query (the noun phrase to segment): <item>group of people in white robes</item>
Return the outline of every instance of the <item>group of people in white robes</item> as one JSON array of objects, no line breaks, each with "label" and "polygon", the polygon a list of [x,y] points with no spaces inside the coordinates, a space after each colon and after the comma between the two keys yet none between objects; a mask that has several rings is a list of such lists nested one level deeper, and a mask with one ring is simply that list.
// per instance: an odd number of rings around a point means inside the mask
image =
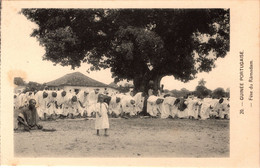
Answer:
[{"label": "group of people in white robes", "polygon": [[[192,96],[187,97],[189,98],[178,98],[170,96],[165,97],[161,96],[157,96],[150,94],[147,100],[147,112],[151,117],[168,118],[180,118],[199,119],[204,120],[210,118],[225,118],[229,119],[230,115],[229,114],[229,99],[225,98],[218,99],[206,98],[202,99]],[[109,105],[109,112],[112,117],[125,116],[123,115],[131,116],[138,116],[139,113],[142,112],[144,104],[144,97],[142,93],[143,92],[139,92],[134,95],[130,93],[131,94],[117,94],[112,96],[111,101]]]},{"label": "group of people in white robes", "polygon": [[228,119],[230,118],[229,109],[229,99],[225,98],[216,99],[208,98],[200,99],[193,96],[189,96],[189,97],[185,99],[183,98],[169,97],[171,96],[165,97],[160,97],[152,95],[153,96],[149,96],[147,103],[147,111],[151,116],[155,117],[166,118],[170,117],[171,118],[180,118],[199,119],[203,120],[211,118],[219,118],[224,119],[224,118]]},{"label": "group of people in white robes", "polygon": [[[98,98],[99,93],[100,95],[99,89],[95,89],[91,91],[87,90],[81,90],[77,92],[60,90],[58,91],[45,90],[36,92],[29,92],[17,94],[14,97],[14,108],[16,109],[22,107],[27,106],[30,99],[35,99],[37,103],[36,106],[40,119],[46,119],[56,117],[63,118],[88,117],[93,116]],[[187,99],[169,96],[165,97],[161,96],[156,96],[151,94],[147,100],[147,112],[151,117],[168,118],[185,118],[200,119],[204,120],[210,118],[229,118],[229,99],[225,98],[217,99],[208,98],[200,99],[190,95]],[[123,116],[131,117],[138,116],[143,110],[145,99],[142,92],[138,92],[134,96],[132,91],[125,94],[121,93],[117,93],[110,95],[107,93],[101,93],[112,97],[108,103],[108,115],[111,117],[125,117]]]},{"label": "group of people in white robes", "polygon": [[62,118],[68,117],[83,116],[90,116],[94,110],[94,105],[97,101],[99,92],[99,89],[95,89],[91,91],[87,90],[82,90],[77,92],[71,91],[60,90],[56,91],[46,90],[34,92],[29,92],[17,94],[14,97],[14,109],[17,109],[28,106],[29,99],[36,99],[36,107],[40,118],[43,119],[59,117]]},{"label": "group of people in white robes", "polygon": [[133,93],[131,90],[130,92],[125,94],[121,93],[111,96],[111,100],[109,104],[109,115],[113,117],[126,116],[137,116],[143,109],[143,107],[144,97],[143,97],[141,92],[134,95],[133,97]]}]

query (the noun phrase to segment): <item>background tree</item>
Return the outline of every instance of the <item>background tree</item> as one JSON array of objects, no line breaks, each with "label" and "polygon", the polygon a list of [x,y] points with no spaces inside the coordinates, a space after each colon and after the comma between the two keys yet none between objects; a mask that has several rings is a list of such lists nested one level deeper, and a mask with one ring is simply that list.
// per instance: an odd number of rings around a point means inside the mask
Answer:
[{"label": "background tree", "polygon": [[229,50],[229,10],[223,9],[149,9],[91,9],[87,10],[75,9],[25,9],[21,11],[28,19],[36,23],[39,26],[33,31],[32,36],[37,38],[46,51],[44,59],[64,66],[79,67],[82,62],[87,62],[93,65],[90,70],[97,70],[110,67],[116,81],[127,79],[133,80],[137,91],[147,91],[147,84],[150,80],[154,81],[154,90],[158,90],[160,85],[161,78],[167,75],[173,75],[176,79],[186,82],[195,78],[197,73],[204,71],[209,72],[214,66],[214,61],[219,57],[224,57]]},{"label": "background tree", "polygon": [[192,92],[186,89],[187,88],[182,88],[181,90],[177,90],[175,89],[171,91],[170,90],[171,95],[178,98],[182,97],[186,97],[188,95],[192,93]]},{"label": "background tree", "polygon": [[218,98],[218,99],[226,96],[226,93],[224,89],[220,87],[218,89],[217,87],[214,91],[213,89],[212,96],[214,98]]},{"label": "background tree", "polygon": [[111,68],[112,76],[116,82],[124,79],[133,80],[136,92],[142,91],[147,94],[149,87],[149,81],[153,81],[153,89],[156,93],[160,86],[160,82],[163,77],[167,75],[172,75],[179,81],[186,82],[195,78],[197,73],[211,71],[215,66],[214,62],[220,57],[224,58],[229,50],[229,9],[90,9],[86,10],[78,9],[23,9],[22,12],[27,18],[39,26],[33,31],[32,36],[37,38],[42,46],[44,47],[46,52],[43,58],[64,66],[78,67],[85,62],[92,64],[91,70],[98,70],[102,68]]},{"label": "background tree", "polygon": [[127,86],[123,86],[121,85],[117,88],[120,93],[125,93],[129,92],[131,88]]},{"label": "background tree", "polygon": [[23,78],[19,77],[14,77],[14,84],[18,86],[24,86],[25,84],[25,80],[24,82]]},{"label": "background tree", "polygon": [[38,82],[29,81],[28,85],[27,83],[26,85],[26,89],[25,87],[24,93],[28,92],[32,92],[36,91],[43,90],[45,86],[44,84],[36,83]]},{"label": "background tree", "polygon": [[202,98],[209,97],[207,96],[211,95],[211,93],[212,91],[208,89],[204,86],[197,86],[194,93],[195,95],[196,96]]},{"label": "background tree", "polygon": [[206,82],[203,77],[198,83],[198,86],[205,86]]}]

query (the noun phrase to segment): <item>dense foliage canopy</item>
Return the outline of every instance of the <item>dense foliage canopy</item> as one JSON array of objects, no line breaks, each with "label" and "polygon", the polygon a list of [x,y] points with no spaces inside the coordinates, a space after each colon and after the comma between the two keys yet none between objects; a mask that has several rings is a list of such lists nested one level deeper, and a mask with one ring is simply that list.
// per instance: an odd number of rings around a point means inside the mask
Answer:
[{"label": "dense foliage canopy", "polygon": [[39,26],[33,31],[32,36],[37,38],[41,45],[45,47],[46,52],[43,58],[64,66],[78,67],[85,62],[92,64],[91,70],[98,70],[102,68],[110,68],[116,82],[124,79],[133,80],[136,91],[142,91],[147,92],[149,85],[149,81],[153,81],[153,89],[159,89],[161,78],[167,75],[173,75],[176,79],[186,82],[195,78],[197,73],[211,71],[217,58],[225,56],[229,50],[229,33],[230,21],[228,9],[83,9],[23,9],[22,12],[27,18]]}]

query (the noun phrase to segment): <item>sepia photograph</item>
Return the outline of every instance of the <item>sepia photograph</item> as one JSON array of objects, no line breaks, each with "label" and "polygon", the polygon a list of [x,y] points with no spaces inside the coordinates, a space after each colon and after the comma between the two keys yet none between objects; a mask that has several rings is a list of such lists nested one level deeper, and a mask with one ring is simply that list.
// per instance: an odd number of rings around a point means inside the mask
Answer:
[{"label": "sepia photograph", "polygon": [[[80,72],[65,73],[61,70],[62,77],[42,83],[28,79],[27,83],[22,76],[14,76],[14,125],[14,147],[16,156],[26,156],[41,157],[45,156],[70,157],[194,157],[229,157],[229,87],[216,83],[214,89],[208,89],[206,80],[202,78],[191,91],[186,88],[187,82],[195,79],[198,73],[209,72],[214,69],[216,59],[223,59],[229,51],[229,9],[22,9],[20,15],[24,15],[28,20],[36,24],[31,34],[39,43],[44,50],[43,61],[49,61],[60,66],[70,66],[73,70],[78,67],[85,68],[89,73],[103,69],[110,69],[111,75],[101,77],[106,78],[113,78],[113,82],[106,84],[87,76]],[[172,85],[164,83],[171,87],[165,88],[161,83],[162,77],[173,75],[167,79]],[[174,87],[174,82],[168,80],[178,80],[184,83],[181,89]],[[41,75],[41,80],[51,78],[51,74]],[[38,69],[49,70],[40,63]],[[28,67],[34,63],[21,57],[21,60],[28,61]],[[127,80],[130,82],[118,85],[121,80]],[[30,75],[37,72],[33,71],[26,74]],[[88,70],[85,65],[91,65]]]},{"label": "sepia photograph", "polygon": [[[246,58],[248,54],[244,48],[235,53],[232,47],[232,26],[237,27],[231,19],[232,6],[225,5],[216,7],[190,8],[169,6],[161,7],[147,7],[141,6],[117,7],[101,5],[85,7],[65,6],[41,6],[25,5],[12,2],[6,11],[2,11],[1,32],[3,53],[1,66],[4,71],[5,82],[7,89],[1,88],[2,109],[6,106],[10,110],[1,111],[1,156],[5,154],[4,165],[22,165],[21,160],[36,162],[42,159],[41,165],[55,166],[54,162],[48,163],[45,158],[55,159],[57,158],[98,160],[97,158],[114,160],[119,159],[155,159],[211,159],[216,160],[223,158],[227,164],[235,155],[231,153],[237,143],[233,143],[232,134],[240,130],[232,131],[239,116],[245,116],[254,108],[259,110],[254,102],[259,97],[256,73],[257,62]],[[9,137],[3,135],[3,129],[8,131]],[[66,161],[56,164],[67,166]],[[256,110],[254,116],[259,119],[259,114]],[[10,139],[8,152],[6,145]],[[128,165],[136,166],[135,161]],[[84,167],[92,165],[83,163]],[[101,166],[109,166],[102,162]],[[255,120],[250,123],[257,125]]]}]

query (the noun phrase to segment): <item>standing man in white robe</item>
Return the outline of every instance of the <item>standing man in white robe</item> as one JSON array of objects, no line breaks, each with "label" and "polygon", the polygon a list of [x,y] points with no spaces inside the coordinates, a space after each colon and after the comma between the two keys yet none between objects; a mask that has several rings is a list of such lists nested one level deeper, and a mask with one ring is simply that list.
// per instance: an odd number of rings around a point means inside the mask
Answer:
[{"label": "standing man in white robe", "polygon": [[88,99],[89,103],[89,107],[87,113],[88,116],[92,116],[90,115],[93,114],[93,113],[95,109],[96,108],[94,108],[98,100],[98,96],[99,92],[100,89],[96,88],[98,89],[95,89],[89,92]]}]

